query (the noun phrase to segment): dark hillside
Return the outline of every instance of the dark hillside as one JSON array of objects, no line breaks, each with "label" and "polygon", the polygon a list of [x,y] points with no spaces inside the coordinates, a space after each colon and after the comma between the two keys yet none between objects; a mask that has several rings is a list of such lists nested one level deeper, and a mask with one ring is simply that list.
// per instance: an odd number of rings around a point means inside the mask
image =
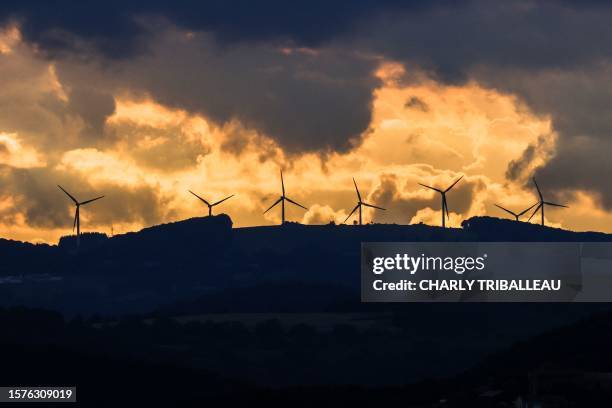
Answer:
[{"label": "dark hillside", "polygon": [[392,241],[454,242],[465,241],[611,241],[612,235],[600,233],[579,233],[489,217],[479,217],[464,221],[462,229],[446,229],[421,224],[415,225],[374,224],[362,226],[342,225],[305,225],[290,223],[285,225],[232,229],[232,221],[226,214],[174,222],[108,238],[103,234],[83,234],[80,251],[74,251],[74,237],[63,237],[59,246],[39,245],[2,240],[0,246],[3,261],[0,270],[4,283],[0,285],[1,304],[45,307],[73,314],[145,312],[157,309],[190,312],[245,312],[360,310],[377,307],[359,305],[359,269],[361,241]]}]

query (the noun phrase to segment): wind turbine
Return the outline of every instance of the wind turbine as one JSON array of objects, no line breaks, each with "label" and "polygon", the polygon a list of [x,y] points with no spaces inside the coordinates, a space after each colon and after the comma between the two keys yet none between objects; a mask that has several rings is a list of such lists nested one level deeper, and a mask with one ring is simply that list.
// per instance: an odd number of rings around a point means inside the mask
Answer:
[{"label": "wind turbine", "polygon": [[516,221],[519,221],[519,218],[530,210],[538,204],[538,203],[533,204],[533,205],[519,213],[518,214],[503,207],[497,204],[493,204],[497,207],[510,214],[514,216]]},{"label": "wind turbine", "polygon": [[376,206],[363,202],[359,191],[356,182],[354,178],[353,179],[358,199],[357,205],[355,206],[351,212],[344,221],[343,223],[347,223],[346,222],[353,214],[358,208],[359,210],[359,225],[362,225],[362,206],[364,206],[378,209],[382,210],[386,210],[384,208]]},{"label": "wind turbine", "polygon": [[285,189],[283,176],[282,169],[280,173],[281,177],[282,194],[278,200],[263,213],[264,214],[266,213],[274,207],[279,203],[281,203],[281,209],[282,221],[281,225],[285,225],[285,201],[287,201],[306,210],[308,210],[307,208],[285,196]]},{"label": "wind turbine", "polygon": [[190,190],[188,190],[188,191],[208,206],[209,214],[207,215],[212,216],[212,208],[217,205],[225,201],[234,196],[233,194],[223,199],[218,201],[211,204],[206,200]]},{"label": "wind turbine", "polygon": [[533,181],[536,187],[539,197],[539,201],[537,206],[535,210],[529,218],[528,223],[534,215],[539,211],[537,210],[541,210],[541,225],[544,226],[544,215],[545,205],[549,205],[558,207],[569,208],[568,206],[563,205],[545,201],[537,183],[535,177],[533,177]]},{"label": "wind turbine", "polygon": [[74,220],[73,227],[73,233],[76,226],[77,234],[77,248],[80,244],[80,206],[87,204],[100,199],[105,196],[100,196],[96,198],[80,202],[63,188],[58,184],[59,189],[61,189],[74,203],[76,207]]},{"label": "wind turbine", "polygon": [[418,183],[422,186],[435,191],[441,194],[442,206],[442,227],[445,228],[445,215],[450,218],[447,205],[446,194],[449,191],[463,178],[463,174],[462,176],[450,185],[447,189],[443,190],[438,189],[421,183]]}]

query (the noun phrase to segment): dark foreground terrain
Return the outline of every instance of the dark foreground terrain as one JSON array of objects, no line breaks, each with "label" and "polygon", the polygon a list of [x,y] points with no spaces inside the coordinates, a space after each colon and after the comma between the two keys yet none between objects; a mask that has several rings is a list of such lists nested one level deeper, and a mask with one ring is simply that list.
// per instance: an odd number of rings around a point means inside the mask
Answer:
[{"label": "dark foreground terrain", "polygon": [[584,401],[608,397],[612,364],[608,347],[612,339],[611,308],[603,304],[361,304],[359,290],[359,243],[369,241],[612,241],[611,234],[579,233],[484,217],[466,221],[462,229],[444,229],[422,225],[312,226],[289,224],[284,226],[232,229],[231,219],[225,215],[187,220],[109,238],[101,234],[86,234],[78,252],[73,237],[64,237],[56,247],[0,240],[0,352],[2,385],[77,385],[79,400],[89,406],[135,406],[244,405],[256,398],[270,406],[371,405],[390,402],[405,406],[516,406],[517,399],[546,401],[545,406],[583,406]]},{"label": "dark foreground terrain", "polygon": [[[387,350],[387,332],[357,334],[348,327],[338,327],[330,333],[321,333],[306,326],[283,330],[268,323],[251,331],[237,324],[194,323],[180,324],[172,320],[158,319],[148,323],[128,318],[109,324],[79,319],[66,321],[58,314],[46,311],[19,308],[0,310],[0,323],[4,329],[0,335],[1,383],[5,385],[75,385],[80,406],[241,406],[257,401],[270,406],[380,406],[387,403],[409,407],[510,407],[518,401],[540,401],[543,407],[598,406],[612,398],[612,358],[608,348],[612,338],[612,313],[600,313],[565,327],[548,331],[493,353],[478,361],[472,361],[468,368],[457,374],[438,378],[426,377],[401,384],[306,384],[275,387],[220,374],[218,370],[195,368],[190,362],[189,344],[209,348],[208,359],[231,363],[254,348],[290,361],[291,366],[282,371],[285,376],[300,375],[311,369],[326,380],[330,361],[308,361],[315,355],[309,349],[336,347],[340,353],[332,362],[357,371],[384,372],[392,359],[400,359],[406,371],[412,370],[411,360],[403,356],[402,348]],[[242,363],[245,371],[263,362],[245,358]],[[432,365],[440,364],[442,358],[434,352],[427,355]],[[363,352],[369,341],[378,343],[370,352]],[[278,366],[267,366],[268,371],[278,370]],[[377,354],[380,361],[373,361],[372,353]],[[407,330],[402,336],[410,338]],[[456,339],[450,334],[448,342]]]}]

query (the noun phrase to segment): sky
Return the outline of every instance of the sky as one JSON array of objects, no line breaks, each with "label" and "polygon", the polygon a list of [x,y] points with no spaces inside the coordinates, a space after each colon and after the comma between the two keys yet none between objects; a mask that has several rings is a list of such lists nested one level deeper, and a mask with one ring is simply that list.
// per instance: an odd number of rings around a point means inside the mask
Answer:
[{"label": "sky", "polygon": [[538,200],[531,178],[535,175],[546,199],[571,207],[546,209],[546,225],[582,231],[593,230],[612,232],[612,118],[608,112],[612,97],[612,6],[602,1],[355,1],[347,2],[214,1],[156,2],[99,2],[95,5],[39,1],[1,2],[0,17],[0,238],[52,243],[72,232],[73,203],[56,186],[60,184],[80,200],[106,196],[81,208],[81,230],[119,234],[153,225],[207,214],[207,208],[187,191],[191,190],[212,202],[236,194],[214,211],[229,213],[236,227],[278,224],[281,211],[263,212],[280,196],[280,169],[284,171],[287,196],[309,208],[288,207],[287,219],[308,224],[342,223],[356,203],[353,176],[365,201],[383,207],[388,211],[364,209],[364,222],[440,224],[440,197],[418,183],[444,188],[461,176],[465,176],[447,196],[451,227],[475,215],[507,217],[495,204],[520,212]]}]

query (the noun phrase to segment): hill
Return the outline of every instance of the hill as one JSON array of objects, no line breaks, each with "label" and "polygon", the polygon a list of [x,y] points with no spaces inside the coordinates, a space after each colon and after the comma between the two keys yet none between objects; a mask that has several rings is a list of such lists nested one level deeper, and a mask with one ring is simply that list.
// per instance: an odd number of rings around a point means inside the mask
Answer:
[{"label": "hill", "polygon": [[83,235],[81,250],[74,251],[74,240],[66,237],[56,246],[0,241],[5,267],[0,288],[0,306],[28,306],[60,311],[67,319],[82,315],[90,321],[85,337],[58,342],[87,351],[95,344],[86,336],[101,337],[114,353],[119,349],[157,363],[169,360],[179,364],[213,371],[224,376],[271,385],[338,384],[397,385],[426,378],[458,374],[491,353],[549,330],[573,323],[589,315],[608,309],[608,305],[588,304],[366,304],[360,303],[360,243],[366,241],[442,241],[453,242],[486,241],[611,241],[612,235],[597,233],[580,233],[484,217],[467,220],[462,228],[446,229],[424,225],[303,225],[290,223],[280,227],[233,228],[229,216],[219,215],[154,226],[137,232],[110,237],[99,234]]},{"label": "hill", "polygon": [[305,311],[350,310],[366,308],[358,305],[360,242],[406,241],[437,242],[491,241],[611,241],[612,235],[592,232],[580,233],[490,217],[479,217],[466,220],[460,229],[448,229],[420,224],[414,225],[375,224],[360,226],[338,225],[304,225],[291,223],[281,226],[233,228],[231,218],[223,215],[197,218],[145,228],[141,231],[109,237],[103,234],[83,234],[81,249],[75,252],[75,237],[64,237],[57,246],[31,244],[4,240],[0,241],[0,251],[3,261],[0,271],[0,305],[23,305],[55,309],[69,314],[114,313],[138,313],[162,310],[178,312]]}]

